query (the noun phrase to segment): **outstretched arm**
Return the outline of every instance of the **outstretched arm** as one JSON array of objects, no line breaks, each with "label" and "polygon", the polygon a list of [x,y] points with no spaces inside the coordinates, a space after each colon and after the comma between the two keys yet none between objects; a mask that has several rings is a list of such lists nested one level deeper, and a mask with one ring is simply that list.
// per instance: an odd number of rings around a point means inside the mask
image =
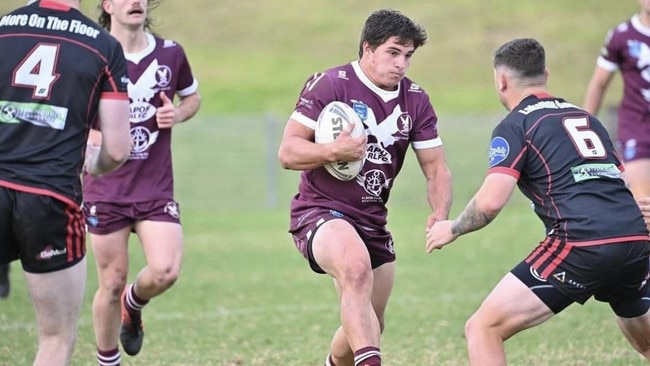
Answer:
[{"label": "outstretched arm", "polygon": [[426,192],[427,200],[432,210],[432,214],[427,218],[426,229],[430,228],[436,221],[447,220],[452,203],[453,194],[452,183],[452,175],[447,165],[443,146],[438,147],[426,149],[416,149],[415,152],[420,167],[426,179]]},{"label": "outstretched arm", "polygon": [[438,222],[428,231],[427,236],[426,251],[429,253],[435,249],[440,249],[445,245],[452,242],[459,236],[474,231],[478,230],[488,225],[498,214],[507,203],[513,192],[516,186],[517,179],[511,175],[500,173],[492,173],[487,176],[479,190],[458,217],[452,221],[449,220]]}]

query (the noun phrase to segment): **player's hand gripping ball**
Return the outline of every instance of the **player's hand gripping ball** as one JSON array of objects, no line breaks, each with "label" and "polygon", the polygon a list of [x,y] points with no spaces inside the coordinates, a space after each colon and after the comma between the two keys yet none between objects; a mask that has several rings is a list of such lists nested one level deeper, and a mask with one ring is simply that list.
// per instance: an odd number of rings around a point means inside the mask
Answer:
[{"label": "player's hand gripping ball", "polygon": [[[353,130],[349,134],[353,137],[358,137],[365,133],[362,121],[357,113],[346,103],[339,101],[333,101],[324,107],[318,118],[315,131],[315,143],[332,143],[349,123],[354,122]],[[366,157],[359,160],[346,162],[340,161],[328,164],[324,166],[329,173],[336,178],[343,181],[348,181],[354,179],[362,169]]]}]

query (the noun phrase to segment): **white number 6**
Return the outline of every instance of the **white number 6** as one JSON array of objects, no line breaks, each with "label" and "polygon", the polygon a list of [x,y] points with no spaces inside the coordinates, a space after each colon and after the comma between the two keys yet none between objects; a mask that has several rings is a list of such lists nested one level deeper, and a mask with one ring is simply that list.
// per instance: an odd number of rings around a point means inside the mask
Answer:
[{"label": "white number 6", "polygon": [[571,138],[578,152],[585,158],[602,158],[606,156],[606,150],[602,141],[598,135],[593,130],[589,128],[588,117],[581,117],[579,118],[569,118],[562,121],[565,129]]}]

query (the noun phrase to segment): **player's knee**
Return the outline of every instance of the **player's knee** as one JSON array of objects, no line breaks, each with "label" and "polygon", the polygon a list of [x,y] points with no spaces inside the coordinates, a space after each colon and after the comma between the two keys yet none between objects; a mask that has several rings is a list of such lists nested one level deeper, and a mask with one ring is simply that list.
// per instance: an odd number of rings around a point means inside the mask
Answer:
[{"label": "player's knee", "polygon": [[177,280],[179,276],[179,269],[174,268],[171,266],[166,266],[166,267],[155,269],[153,271],[153,277],[156,287],[161,288],[168,288],[172,286]]},{"label": "player's knee", "polygon": [[126,284],[126,275],[122,276],[115,276],[110,279],[104,281],[104,283],[100,285],[99,290],[100,291],[104,292],[105,296],[108,296],[109,300],[114,303],[118,303],[120,300],[120,298]]},{"label": "player's knee", "polygon": [[371,265],[363,261],[357,261],[357,262],[349,264],[344,271],[342,271],[338,279],[341,285],[343,290],[360,291],[370,290],[372,288],[373,280],[373,275]]},{"label": "player's knee", "polygon": [[489,325],[484,322],[479,313],[475,313],[465,322],[464,331],[465,337],[468,339],[480,333],[488,331]]}]

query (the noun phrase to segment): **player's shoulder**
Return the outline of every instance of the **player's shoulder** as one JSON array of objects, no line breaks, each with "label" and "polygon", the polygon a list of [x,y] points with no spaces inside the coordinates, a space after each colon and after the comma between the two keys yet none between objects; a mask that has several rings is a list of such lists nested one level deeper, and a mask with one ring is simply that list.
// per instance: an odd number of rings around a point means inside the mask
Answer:
[{"label": "player's shoulder", "polygon": [[428,94],[421,85],[415,82],[408,77],[404,77],[400,82],[400,86],[405,93],[409,96],[417,96],[419,95],[428,98]]},{"label": "player's shoulder", "polygon": [[170,52],[184,52],[183,47],[179,42],[173,39],[165,38],[159,35],[149,33],[149,36],[154,40],[156,44],[156,48]]}]

